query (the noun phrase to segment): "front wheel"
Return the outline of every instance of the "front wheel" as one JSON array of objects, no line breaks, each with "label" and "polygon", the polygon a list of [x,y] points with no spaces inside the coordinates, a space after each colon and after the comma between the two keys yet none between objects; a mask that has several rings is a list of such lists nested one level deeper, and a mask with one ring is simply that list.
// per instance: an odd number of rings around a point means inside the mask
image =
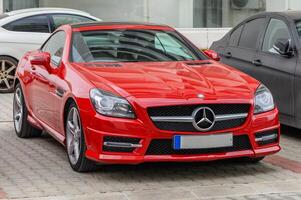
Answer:
[{"label": "front wheel", "polygon": [[69,162],[73,170],[79,172],[85,172],[93,170],[96,168],[96,164],[92,161],[87,159],[85,156],[86,147],[85,140],[82,128],[82,126],[78,109],[75,103],[72,103],[69,107],[67,116],[66,125],[65,124],[66,130],[66,145]]},{"label": "front wheel", "polygon": [[22,89],[20,84],[19,83],[16,87],[14,95],[13,106],[13,118],[15,131],[17,136],[21,138],[25,138],[34,137],[40,136],[42,134],[42,130],[39,129],[34,127],[29,123],[27,119],[28,115],[28,111],[25,103],[23,94]]}]

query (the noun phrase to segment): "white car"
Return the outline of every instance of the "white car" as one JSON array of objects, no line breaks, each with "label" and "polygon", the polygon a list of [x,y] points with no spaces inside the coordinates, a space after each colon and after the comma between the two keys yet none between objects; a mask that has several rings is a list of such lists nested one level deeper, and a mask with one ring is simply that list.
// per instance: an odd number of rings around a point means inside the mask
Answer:
[{"label": "white car", "polygon": [[18,61],[23,55],[27,51],[38,49],[45,41],[53,31],[61,25],[82,22],[99,21],[99,19],[87,13],[80,11],[71,9],[59,8],[34,8],[32,9],[26,9],[9,12],[0,15],[0,93],[11,92],[13,89],[13,84],[15,71]]}]

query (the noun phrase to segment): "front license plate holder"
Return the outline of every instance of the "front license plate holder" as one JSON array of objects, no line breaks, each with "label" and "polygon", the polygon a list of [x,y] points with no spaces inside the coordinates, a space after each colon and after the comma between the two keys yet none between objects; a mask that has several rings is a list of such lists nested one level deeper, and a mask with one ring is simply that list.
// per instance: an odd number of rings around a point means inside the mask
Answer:
[{"label": "front license plate holder", "polygon": [[177,150],[186,149],[205,149],[218,148],[229,147],[233,147],[233,134],[231,133],[224,133],[222,134],[199,135],[175,135],[173,139],[173,149]]}]

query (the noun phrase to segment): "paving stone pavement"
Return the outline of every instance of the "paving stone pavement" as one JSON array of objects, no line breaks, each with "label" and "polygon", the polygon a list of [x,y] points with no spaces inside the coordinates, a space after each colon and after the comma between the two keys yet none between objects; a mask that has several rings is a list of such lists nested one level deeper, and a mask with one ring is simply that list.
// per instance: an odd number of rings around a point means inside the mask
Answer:
[{"label": "paving stone pavement", "polygon": [[[164,163],[133,165],[121,165],[101,166],[96,172],[80,174],[72,171],[68,163],[65,150],[59,143],[46,134],[39,138],[21,139],[15,136],[12,120],[12,95],[0,94],[0,199],[19,199],[48,200],[57,199],[61,200],[72,199],[80,200],[93,199],[109,200],[119,199],[123,200],[182,199],[190,200],[195,199],[272,199],[301,199],[301,173],[292,170],[296,167],[301,167],[301,134],[301,130],[285,127],[283,129],[282,144],[283,150],[275,157],[269,157],[273,162],[264,161],[258,164],[247,164],[230,161],[223,161],[204,163]],[[286,167],[278,163],[279,158],[294,163]]]}]

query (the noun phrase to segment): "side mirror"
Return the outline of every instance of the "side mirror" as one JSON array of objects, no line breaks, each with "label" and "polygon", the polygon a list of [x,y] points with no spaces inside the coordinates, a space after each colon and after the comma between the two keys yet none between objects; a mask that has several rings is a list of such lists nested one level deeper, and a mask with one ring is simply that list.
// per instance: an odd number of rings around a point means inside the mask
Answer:
[{"label": "side mirror", "polygon": [[48,70],[50,69],[51,55],[47,52],[40,52],[35,54],[34,54],[29,57],[29,58],[31,65],[39,65],[43,66]]},{"label": "side mirror", "polygon": [[213,50],[208,49],[203,52],[210,58],[216,61],[220,61],[220,57],[217,52],[216,52]]},{"label": "side mirror", "polygon": [[290,39],[278,39],[273,46],[273,49],[281,55],[287,57],[292,57],[294,55],[294,51],[292,46],[291,41]]}]

